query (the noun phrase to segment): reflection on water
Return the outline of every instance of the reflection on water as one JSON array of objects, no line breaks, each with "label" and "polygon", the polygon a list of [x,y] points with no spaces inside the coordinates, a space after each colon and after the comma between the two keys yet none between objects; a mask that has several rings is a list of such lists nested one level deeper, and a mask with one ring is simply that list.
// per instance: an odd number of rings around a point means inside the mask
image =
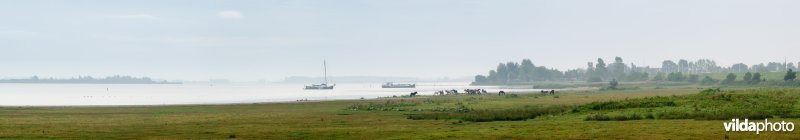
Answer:
[{"label": "reflection on water", "polygon": [[175,104],[209,104],[295,101],[300,99],[319,100],[373,98],[407,94],[416,91],[423,95],[432,95],[434,91],[455,89],[460,91],[464,89],[485,89],[489,92],[496,92],[500,90],[509,91],[539,91],[535,89],[525,89],[491,86],[470,86],[466,83],[418,83],[416,88],[399,88],[385,89],[381,88],[381,83],[365,83],[361,84],[347,83],[336,84],[335,90],[303,90],[303,84],[237,84],[219,85],[191,84],[62,84],[0,84],[0,105],[125,105],[152,105]]}]

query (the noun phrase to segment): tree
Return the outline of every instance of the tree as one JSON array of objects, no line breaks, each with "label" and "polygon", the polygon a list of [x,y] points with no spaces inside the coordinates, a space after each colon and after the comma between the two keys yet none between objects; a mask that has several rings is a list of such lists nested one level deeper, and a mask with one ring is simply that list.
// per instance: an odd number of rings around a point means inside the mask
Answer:
[{"label": "tree", "polygon": [[667,60],[662,62],[662,68],[661,68],[663,72],[676,72],[678,68],[677,64],[674,62],[670,60]]},{"label": "tree", "polygon": [[734,82],[736,78],[736,75],[732,73],[729,73],[726,77],[724,81],[722,82],[725,84],[729,84]]},{"label": "tree", "polygon": [[683,72],[679,72],[675,73],[669,73],[667,77],[667,80],[670,81],[678,82],[680,81],[684,81],[685,78],[683,74],[681,73]]},{"label": "tree", "polygon": [[788,69],[788,70],[785,76],[784,75],[784,80],[787,81],[792,81],[796,79],[796,72],[793,72],[792,69]]},{"label": "tree", "polygon": [[740,63],[738,63],[731,66],[731,71],[734,72],[743,72],[748,71],[748,66],[746,64]]},{"label": "tree", "polygon": [[645,72],[645,73],[642,74],[639,80],[641,81],[645,81],[649,78],[649,74]]},{"label": "tree", "polygon": [[606,74],[608,73],[606,64],[605,63],[602,58],[598,58],[597,61],[597,63],[595,67],[595,72],[594,76],[597,76],[601,78],[606,78],[607,75]]},{"label": "tree", "polygon": [[743,78],[743,82],[744,81],[748,83],[750,83],[750,82],[753,76],[751,72],[747,72],[747,74],[746,72]]},{"label": "tree", "polygon": [[498,64],[498,65],[496,69],[496,73],[497,75],[495,81],[499,82],[503,82],[504,83],[508,82],[509,74],[509,73],[505,64],[503,63]]},{"label": "tree", "polygon": [[753,76],[750,82],[753,84],[757,84],[762,81],[761,76],[762,75],[758,72],[757,71],[754,75],[753,73]]},{"label": "tree", "polygon": [[[720,67],[716,65],[716,62],[712,60],[708,59],[702,59],[698,60],[694,63],[696,71],[697,72],[714,72],[720,69]],[[746,65],[744,66],[746,67]],[[746,68],[744,69],[746,70]]]},{"label": "tree", "polygon": [[512,82],[514,82],[519,81],[520,77],[520,73],[519,64],[518,64],[514,62],[507,62],[506,66],[508,71],[508,77],[507,81]]},{"label": "tree", "polygon": [[708,84],[713,84],[717,82],[709,76],[705,76],[701,81],[701,84],[707,85]]},{"label": "tree", "polygon": [[567,80],[571,81],[580,80],[584,80],[585,78],[586,71],[582,69],[576,69],[574,70],[568,70],[564,72],[564,79]]},{"label": "tree", "polygon": [[[514,62],[503,63],[499,63],[495,70],[490,70],[488,76],[476,76],[476,82],[482,82],[480,81],[498,83],[521,82],[541,81],[558,80],[566,80],[565,74],[559,70],[553,69],[549,69],[545,67],[541,66],[537,67],[528,59],[524,59],[521,64]],[[581,75],[574,74],[571,76],[579,76]]]},{"label": "tree", "polygon": [[699,80],[699,75],[691,74],[688,79],[687,81],[691,83],[695,83],[699,82],[700,78]]},{"label": "tree", "polygon": [[783,68],[784,65],[780,63],[776,62],[769,62],[766,67],[767,67],[767,70],[771,72],[779,71],[783,71],[784,69],[783,70],[784,66]]},{"label": "tree", "polygon": [[488,78],[485,76],[481,75],[477,75],[476,77],[475,75],[475,82],[488,82]]},{"label": "tree", "polygon": [[608,70],[610,75],[610,77],[616,78],[622,80],[621,77],[622,79],[625,75],[626,69],[629,67],[622,61],[624,60],[620,57],[615,57],[615,62],[611,64],[608,66]]},{"label": "tree", "polygon": [[487,75],[487,80],[491,82],[495,82],[498,80],[496,80],[498,75],[496,71],[494,70],[490,70],[489,73],[488,77]]},{"label": "tree", "polygon": [[761,63],[756,65],[751,66],[751,70],[753,71],[762,72],[769,72],[769,69],[765,64]]},{"label": "tree", "polygon": [[522,78],[521,76],[522,81],[528,82],[532,81],[535,76],[534,74],[535,66],[530,59],[523,59],[521,65],[521,70],[522,68],[521,74],[522,72]]},{"label": "tree", "polygon": [[663,81],[664,79],[664,73],[657,73],[656,76],[653,77],[653,81]]},{"label": "tree", "polygon": [[681,59],[680,59],[678,63],[679,68],[679,72],[688,72],[689,68],[689,64],[687,60]]},{"label": "tree", "polygon": [[615,79],[611,79],[613,80],[609,82],[609,88],[612,89],[617,89],[618,84],[619,84],[617,80]]}]

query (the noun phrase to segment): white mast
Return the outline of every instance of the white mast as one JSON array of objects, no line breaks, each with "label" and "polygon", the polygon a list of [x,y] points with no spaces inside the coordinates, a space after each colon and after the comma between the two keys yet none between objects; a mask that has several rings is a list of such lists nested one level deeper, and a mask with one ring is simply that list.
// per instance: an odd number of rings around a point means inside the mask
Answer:
[{"label": "white mast", "polygon": [[324,78],[325,82],[324,82],[326,86],[327,84],[327,77],[326,66],[326,62],[324,59],[323,63],[324,67]]}]

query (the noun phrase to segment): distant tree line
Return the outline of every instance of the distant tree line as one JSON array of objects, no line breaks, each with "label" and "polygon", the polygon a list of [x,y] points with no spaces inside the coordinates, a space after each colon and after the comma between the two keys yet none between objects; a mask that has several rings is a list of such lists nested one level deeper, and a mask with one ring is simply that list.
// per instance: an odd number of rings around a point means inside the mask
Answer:
[{"label": "distant tree line", "polygon": [[747,72],[743,74],[741,80],[737,80],[738,76],[733,73],[728,73],[723,80],[715,80],[707,75],[700,84],[709,84],[732,85],[756,85],[760,84],[764,85],[793,86],[800,86],[800,82],[795,82],[797,74],[791,69],[787,69],[787,70],[783,77],[783,81],[769,81],[765,78],[763,78],[761,72],[750,73],[752,72]]},{"label": "distant tree line", "polygon": [[707,59],[701,59],[694,61],[690,61],[683,59],[678,60],[677,62],[670,60],[663,61],[660,68],[655,68],[638,66],[632,63],[626,64],[621,57],[615,57],[613,62],[608,63],[599,57],[595,62],[588,62],[586,68],[571,69],[564,71],[543,66],[537,66],[529,59],[524,59],[519,63],[515,62],[499,63],[495,70],[490,70],[488,75],[476,75],[474,82],[479,83],[504,84],[509,83],[521,83],[541,81],[579,81],[598,82],[614,80],[623,81],[664,81],[685,82],[705,84],[724,82],[728,82],[727,79],[719,81],[707,76],[702,77],[698,74],[709,73],[736,73],[747,72],[744,77],[749,77],[750,81],[761,78],[761,72],[770,72],[789,71],[798,67],[793,63],[786,63],[770,62],[766,64],[763,63],[750,66],[741,63],[737,63],[728,67],[719,66],[715,61]]},{"label": "distant tree line", "polygon": [[570,78],[574,80],[584,77],[585,72],[578,70],[570,70],[566,72],[563,72],[556,69],[549,68],[542,66],[537,66],[533,64],[531,60],[527,59],[523,59],[521,63],[512,62],[504,63],[500,63],[495,70],[490,70],[488,76],[480,75],[475,76],[475,82],[499,82],[503,83],[512,82],[521,82],[544,81],[558,81],[567,80]]},{"label": "distant tree line", "polygon": [[0,83],[84,83],[107,84],[182,84],[179,82],[156,81],[148,77],[143,77],[139,78],[139,77],[126,76],[114,75],[116,76],[111,76],[103,78],[96,78],[89,76],[80,76],[76,78],[63,79],[49,78],[40,78],[37,76],[33,76],[29,78],[19,79],[6,79],[0,80]]}]

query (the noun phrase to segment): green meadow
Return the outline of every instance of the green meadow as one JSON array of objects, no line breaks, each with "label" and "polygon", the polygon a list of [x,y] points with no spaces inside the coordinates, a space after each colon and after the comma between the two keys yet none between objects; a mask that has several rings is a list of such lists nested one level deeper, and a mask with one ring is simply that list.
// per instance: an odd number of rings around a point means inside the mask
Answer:
[{"label": "green meadow", "polygon": [[451,96],[427,96],[386,98],[366,100],[350,100],[216,105],[130,106],[78,107],[0,107],[0,138],[5,139],[586,139],[753,139],[799,139],[798,132],[764,132],[758,134],[747,132],[725,132],[722,123],[735,117],[800,122],[799,89],[785,88],[757,88],[723,89],[688,85],[666,87],[656,86],[639,87],[626,90],[600,90],[592,89],[565,91],[552,95],[544,95],[537,93],[513,93],[502,96],[496,94]]}]

